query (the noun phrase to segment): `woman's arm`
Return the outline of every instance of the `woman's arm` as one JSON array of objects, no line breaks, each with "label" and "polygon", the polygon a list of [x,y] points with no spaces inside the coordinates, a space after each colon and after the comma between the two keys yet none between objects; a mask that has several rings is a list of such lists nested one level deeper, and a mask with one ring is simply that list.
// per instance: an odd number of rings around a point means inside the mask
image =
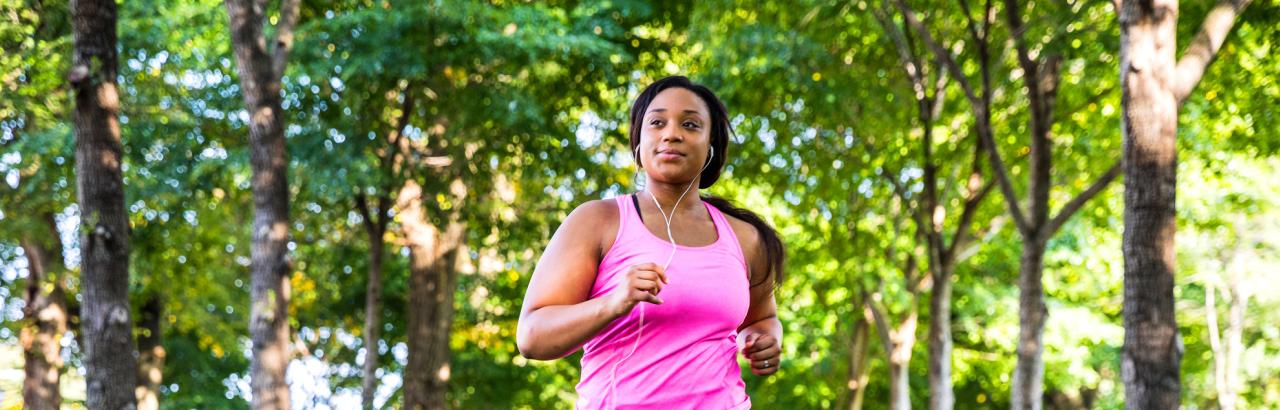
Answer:
[{"label": "woman's arm", "polygon": [[536,267],[525,296],[517,331],[517,346],[524,357],[537,360],[551,360],[570,355],[613,320],[629,313],[636,303],[643,301],[660,304],[661,300],[657,295],[666,279],[658,265],[646,264],[633,266],[627,275],[628,284],[619,287],[608,295],[588,300],[601,258],[617,233],[617,207],[608,200],[588,202],[569,215],[554,235]]},{"label": "woman's arm", "polygon": [[761,376],[771,375],[777,371],[780,360],[781,344],[783,333],[782,325],[777,316],[776,302],[773,296],[774,285],[771,278],[762,278],[770,268],[758,233],[754,227],[744,222],[736,221],[735,232],[742,242],[742,247],[750,269],[750,281],[759,285],[750,288],[750,306],[746,317],[738,330],[737,338],[742,355],[749,360],[752,373]]}]

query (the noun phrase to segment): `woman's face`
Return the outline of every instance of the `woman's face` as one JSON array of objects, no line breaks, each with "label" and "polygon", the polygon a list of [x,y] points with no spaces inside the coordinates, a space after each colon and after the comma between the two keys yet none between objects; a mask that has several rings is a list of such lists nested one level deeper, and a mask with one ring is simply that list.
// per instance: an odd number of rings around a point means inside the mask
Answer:
[{"label": "woman's face", "polygon": [[711,117],[706,103],[692,91],[674,86],[662,91],[652,100],[642,118],[639,152],[643,167],[650,178],[660,182],[681,184],[690,182],[698,176],[709,158]]}]

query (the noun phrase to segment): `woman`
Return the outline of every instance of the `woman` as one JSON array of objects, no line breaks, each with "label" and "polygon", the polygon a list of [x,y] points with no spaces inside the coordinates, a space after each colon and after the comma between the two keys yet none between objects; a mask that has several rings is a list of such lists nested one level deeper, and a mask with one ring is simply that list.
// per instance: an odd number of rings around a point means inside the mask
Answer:
[{"label": "woman", "polygon": [[643,89],[631,108],[630,146],[647,179],[642,192],[584,204],[571,213],[555,233],[537,265],[524,299],[516,340],[523,357],[540,360],[556,360],[584,347],[576,408],[750,408],[736,355],[737,351],[749,361],[753,375],[768,376],[778,369],[782,330],[771,291],[781,279],[784,250],[776,232],[759,217],[720,198],[700,196],[695,188],[707,188],[715,183],[726,160],[731,131],[725,106],[710,90],[683,77],[666,77]]}]

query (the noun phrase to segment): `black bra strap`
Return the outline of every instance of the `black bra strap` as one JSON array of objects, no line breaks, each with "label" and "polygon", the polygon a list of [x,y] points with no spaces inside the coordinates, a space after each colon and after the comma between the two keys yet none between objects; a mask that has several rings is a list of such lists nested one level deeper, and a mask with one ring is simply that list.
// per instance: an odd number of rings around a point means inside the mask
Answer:
[{"label": "black bra strap", "polygon": [[633,194],[632,196],[633,204],[637,214],[639,217],[642,223],[643,223],[643,216],[641,210],[640,212],[640,207],[638,199],[638,194]]}]

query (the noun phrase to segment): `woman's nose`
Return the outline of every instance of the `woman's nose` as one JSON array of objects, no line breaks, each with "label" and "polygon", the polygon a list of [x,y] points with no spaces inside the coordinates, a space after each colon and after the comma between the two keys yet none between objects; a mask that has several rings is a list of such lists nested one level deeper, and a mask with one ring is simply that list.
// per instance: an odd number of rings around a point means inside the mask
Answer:
[{"label": "woman's nose", "polygon": [[661,131],[661,140],[665,142],[674,141],[681,141],[684,137],[679,127],[667,127]]}]

